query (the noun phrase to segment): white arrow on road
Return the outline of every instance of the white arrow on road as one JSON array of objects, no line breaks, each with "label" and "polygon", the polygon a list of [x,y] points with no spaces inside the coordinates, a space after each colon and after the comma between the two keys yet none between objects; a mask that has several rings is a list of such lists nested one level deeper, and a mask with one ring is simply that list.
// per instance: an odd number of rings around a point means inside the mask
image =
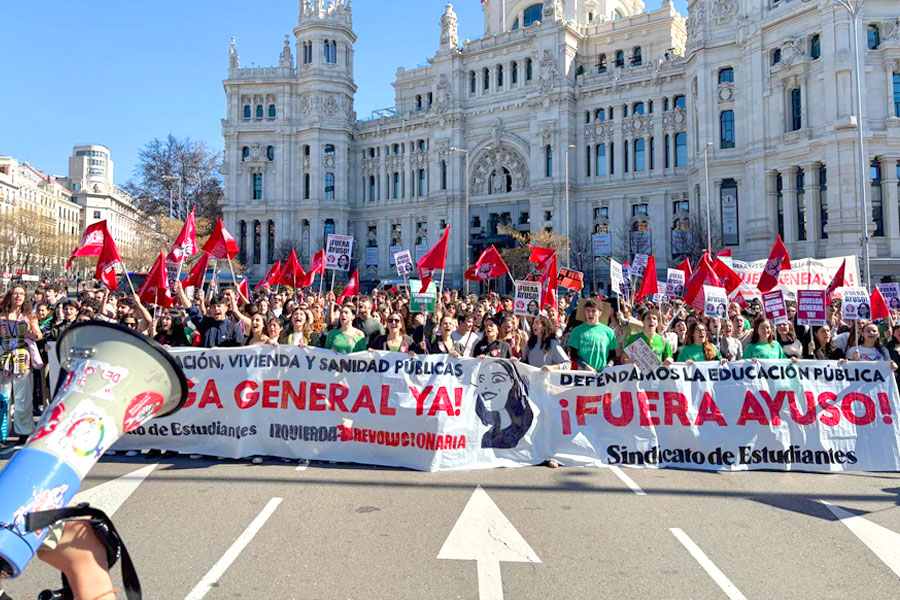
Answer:
[{"label": "white arrow on road", "polygon": [[112,516],[151,473],[158,464],[152,464],[79,493],[71,501],[75,504],[86,502],[93,507],[104,511],[107,515]]},{"label": "white arrow on road", "polygon": [[900,534],[849,512],[824,500],[820,500],[827,508],[887,566],[898,576],[900,576]]},{"label": "white arrow on road", "polygon": [[474,560],[477,564],[478,583],[480,600],[503,600],[503,595],[500,562],[520,562],[541,563],[540,559],[483,489],[479,485],[471,497],[438,554],[437,559],[460,560]]}]

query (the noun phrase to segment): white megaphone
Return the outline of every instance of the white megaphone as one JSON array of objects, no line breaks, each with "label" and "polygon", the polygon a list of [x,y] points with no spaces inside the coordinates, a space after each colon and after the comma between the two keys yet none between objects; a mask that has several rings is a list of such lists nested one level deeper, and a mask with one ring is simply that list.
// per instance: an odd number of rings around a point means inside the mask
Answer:
[{"label": "white megaphone", "polygon": [[181,408],[187,396],[187,384],[180,366],[159,344],[122,326],[99,322],[89,322],[71,326],[59,341],[57,351],[61,367],[60,382],[53,400],[25,446],[12,458],[0,475],[0,577],[17,577],[22,573],[47,534],[47,530],[25,533],[25,516],[34,512],[62,508],[71,501],[89,470],[120,436],[137,428],[153,417],[169,415]]}]

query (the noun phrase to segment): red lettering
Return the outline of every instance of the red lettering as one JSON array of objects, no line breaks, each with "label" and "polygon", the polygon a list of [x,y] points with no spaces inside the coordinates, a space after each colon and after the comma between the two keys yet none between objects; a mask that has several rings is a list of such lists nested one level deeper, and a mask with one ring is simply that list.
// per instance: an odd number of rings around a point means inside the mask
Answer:
[{"label": "red lettering", "polygon": [[420,394],[416,386],[409,386],[409,390],[414,397],[416,402],[416,415],[420,416],[424,414],[424,405],[425,401],[430,394],[433,388],[432,386],[426,386]]},{"label": "red lettering", "polygon": [[791,417],[794,422],[800,425],[807,425],[811,424],[815,421],[816,411],[816,402],[814,393],[810,391],[805,391],[804,395],[806,402],[806,409],[805,413],[801,414],[796,402],[795,394],[790,394],[788,402]]},{"label": "red lettering", "polygon": [[893,419],[891,407],[888,395],[880,391],[877,396],[879,405],[883,416],[882,419],[883,423],[888,424],[893,424]]},{"label": "red lettering", "polygon": [[290,382],[286,380],[282,382],[282,396],[281,409],[287,409],[289,400],[293,403],[297,410],[304,410],[306,406],[306,382],[299,382],[299,391],[295,391]]},{"label": "red lettering", "polygon": [[349,412],[343,402],[349,394],[349,390],[348,387],[341,384],[333,384],[330,385],[329,394],[329,410],[334,411],[336,406],[340,409],[340,411],[345,413]]},{"label": "red lettering", "polygon": [[461,414],[461,408],[463,393],[463,388],[454,388],[454,404],[456,408],[455,415],[458,416]]},{"label": "red lettering", "polygon": [[760,390],[760,394],[769,409],[769,418],[772,426],[780,426],[782,423],[780,416],[785,400],[789,396],[789,402],[793,401],[795,394],[794,392],[780,391],[776,393],[774,399],[770,395],[767,390]]},{"label": "red lettering", "polygon": [[396,409],[390,407],[388,403],[390,394],[390,386],[384,383],[381,388],[381,398],[379,412],[381,415],[388,416],[392,416],[396,414]]},{"label": "red lettering", "polygon": [[455,411],[446,388],[442,386],[437,389],[434,400],[429,410],[428,416],[433,416],[439,411],[444,412],[449,416],[454,416]]},{"label": "red lettering", "polygon": [[325,393],[326,385],[327,384],[318,382],[310,383],[309,404],[309,410],[314,411],[323,411],[327,409],[325,403],[326,397]]},{"label": "red lettering", "polygon": [[278,380],[267,380],[263,382],[263,389],[261,407],[264,408],[278,409],[278,404],[277,400],[279,396],[279,392],[278,388],[280,383]]},{"label": "red lettering", "polygon": [[652,414],[658,410],[656,402],[659,398],[658,392],[652,391],[637,391],[637,397],[640,414],[640,422],[641,426],[659,426],[660,420],[658,416]]},{"label": "red lettering", "polygon": [[755,421],[761,425],[769,425],[767,415],[757,399],[751,391],[746,392],[744,401],[739,418],[737,422],[737,426],[744,426],[749,421]]},{"label": "red lettering", "polygon": [[687,413],[687,399],[685,395],[677,392],[668,391],[663,393],[664,403],[664,419],[665,425],[673,425],[673,417],[677,417],[682,426],[690,426],[690,422]]},{"label": "red lettering", "polygon": [[[189,391],[186,401],[182,408],[187,408],[193,405],[196,400],[196,392],[191,391],[195,386],[194,382],[187,378],[187,387]],[[63,389],[68,386],[68,381],[63,385]],[[69,378],[71,378],[73,374],[69,373]]]},{"label": "red lettering", "polygon": [[[868,425],[875,421],[876,413],[875,405],[871,398],[864,394],[856,392],[853,392],[846,395],[841,402],[841,406],[844,416],[851,424],[859,426]],[[862,403],[865,412],[861,415],[856,415],[853,411],[853,403]]]},{"label": "red lettering", "polygon": [[615,417],[612,413],[612,402],[611,393],[603,394],[603,411],[604,417],[612,426],[627,426],[633,418],[633,407],[631,394],[627,392],[623,392],[620,397],[620,402],[622,409],[620,417]]},{"label": "red lettering", "polygon": [[586,425],[585,415],[590,414],[598,415],[598,407],[590,405],[601,402],[601,396],[584,396],[578,395],[576,401],[576,421],[578,425],[582,426]]},{"label": "red lettering", "polygon": [[357,398],[350,412],[355,413],[364,408],[367,408],[371,414],[375,414],[375,408],[369,386],[363,385]]},{"label": "red lettering", "polygon": [[243,381],[237,385],[234,391],[234,396],[237,407],[243,410],[251,407],[255,405],[259,399],[258,386],[254,381]]},{"label": "red lettering", "polygon": [[207,382],[197,408],[203,408],[209,404],[214,404],[218,409],[223,409],[223,406],[221,402],[215,381],[211,379],[207,381]]},{"label": "red lettering", "polygon": [[702,398],[695,421],[696,426],[702,425],[709,421],[715,422],[718,426],[728,426],[717,404],[709,392],[705,392]]},{"label": "red lettering", "polygon": [[835,426],[839,424],[840,420],[840,411],[834,404],[837,398],[836,394],[827,391],[821,393],[818,397],[818,404],[823,410],[819,421],[824,425],[829,426]]}]

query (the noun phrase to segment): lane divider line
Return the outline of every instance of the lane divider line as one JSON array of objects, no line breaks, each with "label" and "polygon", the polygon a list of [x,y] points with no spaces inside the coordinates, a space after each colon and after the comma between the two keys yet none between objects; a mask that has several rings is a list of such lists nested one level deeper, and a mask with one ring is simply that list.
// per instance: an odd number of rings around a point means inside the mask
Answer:
[{"label": "lane divider line", "polygon": [[684,531],[678,528],[669,528],[670,531],[687,550],[726,595],[731,600],[746,600],[746,598],[728,578],[708,557],[694,542]]},{"label": "lane divider line", "polygon": [[646,496],[646,492],[618,466],[612,465],[609,467],[615,475],[633,491],[637,496]]}]

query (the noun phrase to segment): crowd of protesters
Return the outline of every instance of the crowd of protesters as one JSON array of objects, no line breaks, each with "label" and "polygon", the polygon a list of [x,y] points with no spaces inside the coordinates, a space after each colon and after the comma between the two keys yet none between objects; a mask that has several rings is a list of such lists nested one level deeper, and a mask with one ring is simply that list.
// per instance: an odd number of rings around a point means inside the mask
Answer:
[{"label": "crowd of protesters", "polygon": [[35,418],[49,400],[46,343],[57,340],[74,322],[95,320],[119,323],[168,347],[194,346],[208,348],[260,345],[286,345],[320,347],[341,354],[363,351],[394,351],[413,355],[442,354],[458,357],[509,359],[546,370],[571,369],[598,371],[612,365],[630,363],[627,347],[642,338],[662,364],[755,359],[890,361],[894,371],[900,363],[900,312],[892,312],[890,322],[842,321],[840,299],[834,298],[826,308],[826,324],[815,328],[796,324],[796,306],[788,305],[788,321],[775,325],[763,316],[761,304],[755,300],[746,305],[729,304],[726,319],[706,318],[677,299],[658,305],[592,297],[582,298],[560,289],[559,308],[549,307],[533,318],[514,314],[512,296],[465,294],[457,290],[443,291],[430,313],[414,311],[407,291],[382,291],[348,299],[338,306],[334,292],[296,294],[285,288],[267,288],[252,293],[252,298],[242,298],[233,287],[216,294],[190,288],[188,293],[175,283],[175,305],[165,310],[144,305],[136,295],[96,288],[69,296],[63,286],[43,285],[29,294],[23,286],[13,284],[0,301],[2,353],[0,369],[0,442],[21,443],[33,430]]}]

